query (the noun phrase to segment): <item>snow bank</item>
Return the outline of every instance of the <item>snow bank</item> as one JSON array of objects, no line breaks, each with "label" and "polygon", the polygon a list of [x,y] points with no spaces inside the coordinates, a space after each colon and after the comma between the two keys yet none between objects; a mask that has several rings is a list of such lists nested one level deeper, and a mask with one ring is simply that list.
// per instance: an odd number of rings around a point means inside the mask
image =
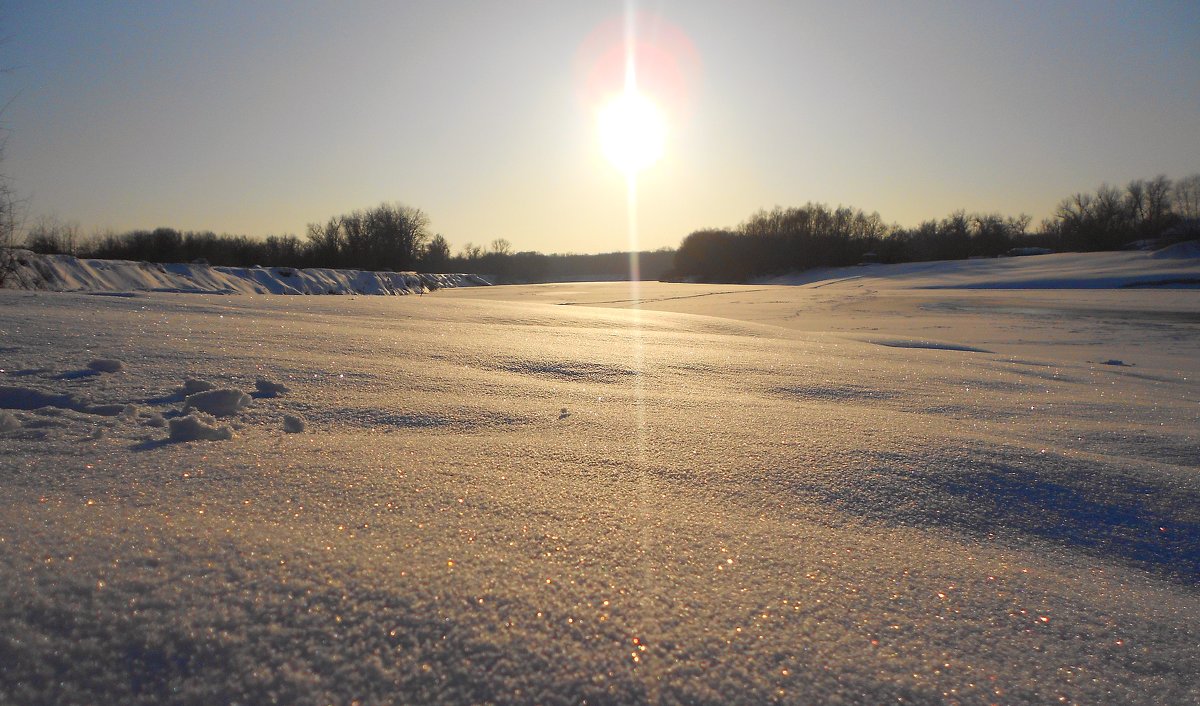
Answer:
[{"label": "snow bank", "polygon": [[1157,259],[1161,259],[1200,258],[1200,240],[1193,240],[1173,244],[1151,253],[1150,257]]},{"label": "snow bank", "polygon": [[487,281],[473,274],[437,274],[406,272],[376,272],[322,268],[301,269],[288,267],[225,267],[183,263],[162,264],[141,262],[80,259],[66,255],[40,255],[19,249],[16,260],[17,276],[8,279],[16,288],[64,291],[115,292],[143,291],[224,294],[334,294],[399,295],[428,292],[435,289],[488,285]]},{"label": "snow bank", "polygon": [[1091,253],[1068,253],[1028,256],[815,269],[781,276],[756,280],[760,284],[803,285],[818,287],[844,284],[881,286],[885,284],[905,288],[954,289],[1110,289],[1138,287],[1191,288],[1200,287],[1200,244],[1194,241],[1176,244],[1155,252],[1132,251]]}]

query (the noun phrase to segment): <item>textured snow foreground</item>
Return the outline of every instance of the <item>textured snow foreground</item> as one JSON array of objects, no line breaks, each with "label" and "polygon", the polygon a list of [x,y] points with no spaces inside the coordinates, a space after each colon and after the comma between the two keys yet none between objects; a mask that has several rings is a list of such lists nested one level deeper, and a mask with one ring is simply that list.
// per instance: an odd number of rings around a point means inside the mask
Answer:
[{"label": "textured snow foreground", "polygon": [[0,703],[865,703],[1198,703],[1200,695],[1200,290],[926,290],[963,278],[963,263],[895,281],[877,276],[791,287],[588,284],[450,290],[420,298],[261,297],[154,294],[116,297],[0,291]]}]

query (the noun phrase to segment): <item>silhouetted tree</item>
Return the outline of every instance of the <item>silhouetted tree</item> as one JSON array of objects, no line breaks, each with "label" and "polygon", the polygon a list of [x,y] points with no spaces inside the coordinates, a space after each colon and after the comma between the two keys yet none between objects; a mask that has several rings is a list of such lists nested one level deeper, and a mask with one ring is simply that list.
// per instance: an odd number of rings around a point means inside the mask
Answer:
[{"label": "silhouetted tree", "polygon": [[469,262],[475,261],[481,258],[483,254],[483,248],[472,243],[468,242],[463,246],[460,258]]},{"label": "silhouetted tree", "polygon": [[1183,219],[1200,219],[1200,174],[1193,174],[1177,181],[1174,186],[1173,193],[1173,204],[1176,215]]},{"label": "silhouetted tree", "polygon": [[423,271],[432,272],[446,272],[449,264],[451,255],[449,243],[441,234],[436,234],[429,240],[424,249],[420,263]]},{"label": "silhouetted tree", "polygon": [[507,239],[501,238],[497,238],[492,241],[490,247],[490,252],[493,254],[504,256],[512,254],[512,245]]},{"label": "silhouetted tree", "polygon": [[[19,256],[15,251],[20,224],[19,214],[20,204],[10,179],[7,174],[0,170],[0,287],[19,277]],[[0,139],[0,164],[3,164],[3,155],[7,134],[1,134]]]},{"label": "silhouetted tree", "polygon": [[414,268],[423,252],[428,236],[428,218],[421,210],[397,204],[384,204],[370,209],[356,211],[333,218],[324,223],[309,224],[307,231],[310,252],[314,259],[325,266],[354,268],[372,270],[405,270]]},{"label": "silhouetted tree", "polygon": [[26,234],[26,247],[35,252],[47,254],[67,254],[74,255],[79,244],[79,224],[75,222],[64,222],[52,216],[41,216]]}]

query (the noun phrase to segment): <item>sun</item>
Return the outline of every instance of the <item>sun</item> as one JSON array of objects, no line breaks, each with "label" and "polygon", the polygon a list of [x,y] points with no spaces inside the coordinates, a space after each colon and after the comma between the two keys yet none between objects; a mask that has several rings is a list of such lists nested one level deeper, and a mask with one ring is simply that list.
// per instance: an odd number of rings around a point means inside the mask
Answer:
[{"label": "sun", "polygon": [[666,123],[662,113],[650,99],[635,91],[627,90],[604,105],[598,116],[598,125],[602,151],[611,163],[626,174],[633,174],[652,166],[662,157],[666,138]]}]

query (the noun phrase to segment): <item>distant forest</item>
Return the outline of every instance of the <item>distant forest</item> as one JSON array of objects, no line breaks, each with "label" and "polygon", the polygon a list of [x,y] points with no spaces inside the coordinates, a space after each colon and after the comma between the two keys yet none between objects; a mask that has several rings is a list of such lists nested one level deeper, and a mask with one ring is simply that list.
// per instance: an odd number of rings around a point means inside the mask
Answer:
[{"label": "distant forest", "polygon": [[[458,255],[452,255],[447,240],[439,234],[430,234],[428,216],[421,210],[403,205],[386,203],[374,208],[356,211],[308,225],[305,240],[292,235],[272,235],[262,239],[205,232],[182,232],[168,227],[81,237],[78,225],[51,218],[41,218],[28,229],[24,246],[42,254],[69,254],[84,258],[157,262],[201,262],[219,266],[316,267],[380,271],[465,272],[482,274],[502,283],[521,283],[579,279],[617,279],[629,277],[630,253],[544,255],[536,252],[514,252],[509,241],[495,238],[487,248],[468,243]],[[674,250],[638,253],[643,278],[657,279],[674,266]]]},{"label": "distant forest", "polygon": [[810,203],[802,207],[758,211],[736,228],[699,230],[687,236],[676,253],[675,268],[667,278],[738,282],[754,277],[822,267],[844,266],[867,262],[889,263],[993,257],[1042,249],[1054,251],[1100,251],[1137,247],[1141,241],[1200,238],[1200,173],[1174,182],[1165,176],[1131,182],[1123,189],[1105,185],[1090,193],[1078,193],[1061,201],[1053,214],[1035,232],[1029,232],[1030,217],[957,211],[940,220],[928,220],[911,229],[885,224],[878,213],[866,213],[858,209]]},{"label": "distant forest", "polygon": [[[1062,200],[1053,215],[1030,232],[1030,217],[958,212],[908,228],[886,224],[879,214],[843,206],[832,208],[823,204],[759,211],[735,228],[705,229],[688,234],[678,249],[638,253],[641,278],[738,282],[754,277],[826,266],[993,257],[1030,247],[1057,251],[1118,250],[1140,240],[1200,238],[1200,173],[1175,181],[1164,176],[1131,182],[1123,189],[1105,185],[1090,193],[1079,193]],[[81,237],[77,225],[50,218],[40,219],[27,230],[25,246],[39,253],[158,262],[206,262],[212,265],[318,267],[375,270],[478,273],[504,283],[628,278],[630,253],[587,255],[514,252],[508,240],[496,239],[487,247],[470,244],[454,255],[443,235],[430,233],[428,216],[418,208],[386,203],[307,225],[306,238],[272,235],[264,239],[162,228]]]}]

